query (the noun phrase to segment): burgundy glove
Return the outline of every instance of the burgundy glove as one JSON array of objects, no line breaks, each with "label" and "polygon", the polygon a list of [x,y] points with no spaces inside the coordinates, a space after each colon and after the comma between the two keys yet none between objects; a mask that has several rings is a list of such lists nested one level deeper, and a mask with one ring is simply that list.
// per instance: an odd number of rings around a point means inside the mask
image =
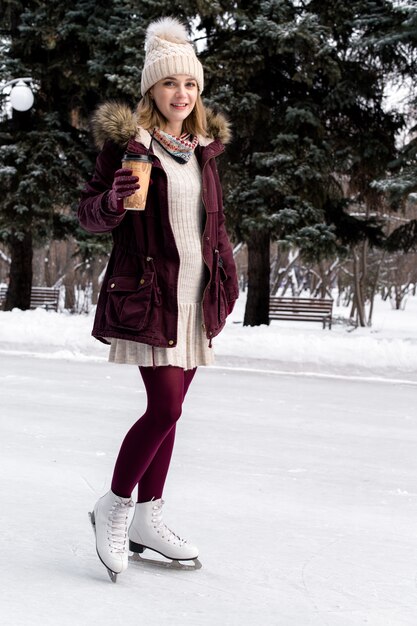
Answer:
[{"label": "burgundy glove", "polygon": [[132,169],[121,168],[115,172],[112,188],[108,196],[108,209],[113,212],[120,214],[124,212],[122,201],[125,197],[132,195],[136,190],[140,188],[138,176],[132,176]]}]

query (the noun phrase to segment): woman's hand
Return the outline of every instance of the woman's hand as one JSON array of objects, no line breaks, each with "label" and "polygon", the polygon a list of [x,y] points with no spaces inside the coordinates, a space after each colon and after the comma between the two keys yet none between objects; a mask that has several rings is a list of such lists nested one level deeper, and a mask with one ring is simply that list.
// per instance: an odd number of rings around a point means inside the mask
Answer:
[{"label": "woman's hand", "polygon": [[136,190],[140,188],[138,176],[132,176],[132,169],[123,168],[116,171],[114,177],[112,188],[108,196],[108,207],[110,211],[118,213],[123,213],[124,209],[121,202],[124,198],[133,194]]}]

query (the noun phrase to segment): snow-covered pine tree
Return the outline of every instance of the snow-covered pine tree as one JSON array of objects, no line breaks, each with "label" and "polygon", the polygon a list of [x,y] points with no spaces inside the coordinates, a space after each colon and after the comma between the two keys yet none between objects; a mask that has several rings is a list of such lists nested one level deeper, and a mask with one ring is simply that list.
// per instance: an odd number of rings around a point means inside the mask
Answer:
[{"label": "snow-covered pine tree", "polygon": [[398,154],[397,139],[405,124],[404,112],[395,109],[387,110],[385,99],[388,86],[394,80],[403,80],[415,72],[415,63],[417,39],[411,35],[408,21],[413,12],[411,7],[383,0],[379,2],[360,0],[349,3],[313,1],[309,6],[317,15],[321,23],[331,29],[333,46],[336,52],[342,80],[325,98],[325,109],[333,128],[329,138],[332,148],[332,158],[337,177],[345,182],[344,194],[347,199],[350,212],[355,214],[354,229],[351,233],[345,228],[351,218],[333,211],[326,216],[335,223],[337,236],[347,243],[354,267],[355,308],[360,326],[369,323],[365,316],[365,300],[372,300],[374,292],[372,281],[368,279],[367,259],[369,247],[373,245],[384,246],[385,230],[381,217],[385,202],[383,190],[375,187],[374,180],[384,177],[391,164],[396,162]]},{"label": "snow-covered pine tree", "polygon": [[[384,193],[391,207],[397,211],[406,211],[412,196],[414,205],[417,198],[417,99],[415,87],[415,77],[417,73],[417,5],[403,3],[402,10],[397,28],[392,31],[390,39],[398,51],[404,55],[401,59],[402,63],[393,76],[396,85],[408,85],[409,93],[401,103],[404,110],[407,126],[404,143],[400,148],[397,159],[390,163],[386,177],[376,181],[375,188]],[[388,238],[385,246],[388,251],[401,251],[406,253],[412,250],[417,250],[417,220],[412,218],[394,230]],[[378,39],[376,45],[380,45]]]},{"label": "snow-covered pine tree", "polygon": [[[10,249],[11,263],[9,288],[6,303],[6,309],[17,307],[24,309],[29,307],[32,276],[32,257],[33,245],[40,244],[48,238],[64,237],[68,232],[74,232],[76,222],[69,209],[77,197],[80,183],[90,168],[90,161],[85,133],[79,130],[71,117],[77,106],[77,99],[82,96],[82,86],[87,72],[83,58],[85,51],[78,38],[75,26],[69,36],[65,14],[69,4],[33,2],[14,2],[3,0],[0,9],[5,18],[1,56],[1,80],[7,80],[21,76],[32,76],[35,93],[34,107],[27,113],[13,112],[12,118],[4,117],[1,123],[0,176],[3,192],[0,202],[0,236]],[[85,24],[92,3],[85,2]],[[73,74],[77,72],[77,82],[73,84]]]},{"label": "snow-covered pine tree", "polygon": [[[359,241],[383,242],[381,225],[370,212],[379,198],[371,182],[382,173],[396,154],[395,137],[403,122],[401,115],[386,112],[382,107],[385,85],[394,71],[403,66],[411,45],[397,50],[395,43],[406,9],[385,0],[361,0],[348,3],[337,0],[312,0],[308,2],[270,0],[230,5],[226,16],[224,4],[201,24],[208,34],[206,60],[212,101],[227,110],[232,120],[235,140],[228,157],[226,202],[240,238],[247,242],[249,253],[249,278],[248,299],[244,323],[254,325],[268,322],[269,274],[269,241],[272,237],[296,243],[303,253],[317,260]],[[351,215],[349,201],[364,202],[368,208],[363,215]],[[342,182],[347,179],[352,184],[348,199]]]},{"label": "snow-covered pine tree", "polygon": [[340,78],[338,65],[328,42],[330,33],[307,9],[305,3],[273,0],[266,2],[242,2],[232,9],[228,19],[206,20],[204,26],[208,32],[208,48],[206,54],[211,100],[229,113],[233,124],[234,142],[228,153],[228,166],[225,170],[226,202],[239,238],[247,242],[249,257],[248,297],[244,325],[268,324],[270,248],[270,238],[297,237],[297,244],[318,256],[334,246],[335,238],[332,228],[325,223],[323,208],[329,196],[338,189],[328,181],[331,164],[323,111],[323,92],[335,85]]}]

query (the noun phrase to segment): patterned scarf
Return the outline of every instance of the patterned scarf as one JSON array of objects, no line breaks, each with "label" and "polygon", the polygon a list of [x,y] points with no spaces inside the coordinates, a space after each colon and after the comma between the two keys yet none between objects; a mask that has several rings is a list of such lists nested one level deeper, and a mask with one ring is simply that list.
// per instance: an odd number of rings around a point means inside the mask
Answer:
[{"label": "patterned scarf", "polygon": [[196,136],[192,137],[189,133],[183,133],[179,138],[167,133],[159,128],[155,128],[153,132],[153,137],[161,146],[164,149],[179,163],[184,164],[188,162],[192,156],[195,149],[198,144],[198,137]]}]

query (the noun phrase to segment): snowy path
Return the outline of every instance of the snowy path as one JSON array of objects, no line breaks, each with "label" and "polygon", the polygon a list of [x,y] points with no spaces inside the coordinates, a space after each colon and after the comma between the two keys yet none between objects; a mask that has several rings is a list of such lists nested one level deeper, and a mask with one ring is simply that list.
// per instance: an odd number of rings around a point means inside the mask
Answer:
[{"label": "snowy path", "polygon": [[166,491],[166,519],[169,525],[199,544],[203,568],[196,572],[176,572],[133,566],[113,586],[95,554],[87,513],[98,496],[108,489],[114,458],[125,431],[144,405],[144,394],[135,368],[0,354],[1,406],[0,437],[2,559],[1,604],[2,622],[11,626],[41,624],[48,626],[134,626],[215,626],[267,625],[282,626],[415,626],[417,622],[417,423],[416,408],[417,386],[210,369],[198,372],[186,403]]}]

